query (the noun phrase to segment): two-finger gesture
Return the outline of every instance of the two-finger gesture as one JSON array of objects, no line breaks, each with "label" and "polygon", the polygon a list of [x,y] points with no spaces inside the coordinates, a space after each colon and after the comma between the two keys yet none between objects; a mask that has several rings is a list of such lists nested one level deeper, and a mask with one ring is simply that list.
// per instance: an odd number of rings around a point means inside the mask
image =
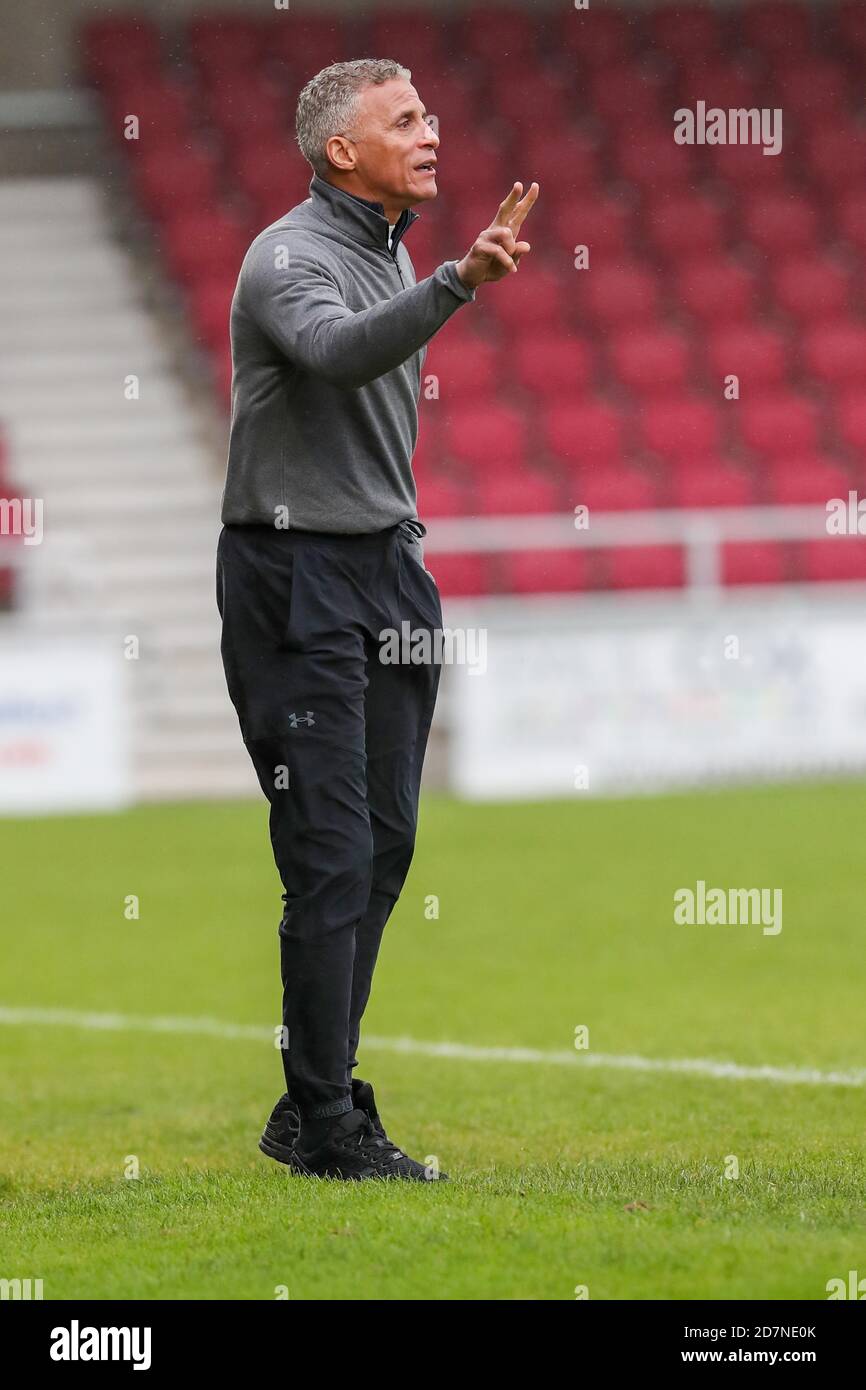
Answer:
[{"label": "two-finger gesture", "polygon": [[533,183],[524,195],[523,185],[517,182],[500,206],[490,226],[481,233],[468,253],[457,265],[458,274],[467,286],[474,289],[482,283],[499,280],[516,271],[522,256],[531,250],[530,243],[517,239],[523,222],[538,198],[539,184]]}]

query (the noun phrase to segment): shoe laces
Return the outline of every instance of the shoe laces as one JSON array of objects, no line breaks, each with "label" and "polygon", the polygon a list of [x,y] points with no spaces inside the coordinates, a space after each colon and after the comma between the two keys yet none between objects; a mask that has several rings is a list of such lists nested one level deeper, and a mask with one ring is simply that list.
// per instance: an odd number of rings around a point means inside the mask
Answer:
[{"label": "shoe laces", "polygon": [[406,1154],[388,1139],[383,1130],[377,1131],[369,1117],[365,1116],[364,1124],[342,1141],[346,1147],[355,1147],[362,1151],[376,1167],[384,1167],[406,1158]]}]

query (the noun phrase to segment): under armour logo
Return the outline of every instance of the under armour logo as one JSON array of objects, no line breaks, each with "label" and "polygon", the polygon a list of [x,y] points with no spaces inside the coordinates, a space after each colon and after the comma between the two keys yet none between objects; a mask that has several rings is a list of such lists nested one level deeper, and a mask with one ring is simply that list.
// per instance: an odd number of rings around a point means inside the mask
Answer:
[{"label": "under armour logo", "polygon": [[312,711],[306,710],[306,717],[299,716],[294,713],[290,714],[290,724],[293,729],[297,729],[301,723],[312,727],[315,723],[314,717]]}]

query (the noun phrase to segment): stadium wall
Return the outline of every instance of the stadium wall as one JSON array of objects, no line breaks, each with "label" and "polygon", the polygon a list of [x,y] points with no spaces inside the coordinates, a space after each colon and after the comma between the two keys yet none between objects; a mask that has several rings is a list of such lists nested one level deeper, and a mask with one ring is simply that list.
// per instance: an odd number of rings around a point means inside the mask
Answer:
[{"label": "stadium wall", "polygon": [[[146,15],[169,27],[205,10],[211,15],[225,13],[262,12],[261,0],[225,0],[222,4],[204,6],[201,0],[110,0],[30,0],[27,4],[7,9],[3,22],[3,43],[0,47],[0,91],[64,88],[77,80],[75,73],[70,74],[70,59],[75,35],[82,21],[100,15],[129,13]],[[344,14],[358,13],[357,0],[291,0],[291,12],[298,14],[331,11]],[[470,0],[436,0],[436,13],[458,13],[471,7]],[[392,0],[383,9],[430,9],[424,0]],[[560,10],[559,0],[533,0],[533,11]],[[646,0],[619,0],[620,7],[650,9],[656,7]],[[720,6],[738,7],[748,0],[720,0]],[[813,7],[820,9],[831,0],[813,0]]]}]

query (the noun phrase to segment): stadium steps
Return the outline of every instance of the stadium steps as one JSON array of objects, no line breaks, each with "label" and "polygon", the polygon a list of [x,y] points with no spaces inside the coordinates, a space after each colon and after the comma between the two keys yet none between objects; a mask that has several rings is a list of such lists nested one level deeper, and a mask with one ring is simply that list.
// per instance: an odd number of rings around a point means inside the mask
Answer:
[{"label": "stadium steps", "polygon": [[[129,673],[134,735],[134,794],[139,800],[252,794],[257,788],[224,686],[214,592],[214,563],[223,463],[197,410],[170,336],[148,299],[149,271],[116,239],[113,215],[97,182],[82,178],[21,178],[0,183],[0,407],[8,434],[14,474],[23,496],[43,498],[46,536],[27,556],[22,587],[25,619],[35,632],[102,631],[110,641],[138,634],[142,648]],[[125,377],[139,376],[139,399],[124,399]],[[64,226],[62,249],[52,229]]]}]

